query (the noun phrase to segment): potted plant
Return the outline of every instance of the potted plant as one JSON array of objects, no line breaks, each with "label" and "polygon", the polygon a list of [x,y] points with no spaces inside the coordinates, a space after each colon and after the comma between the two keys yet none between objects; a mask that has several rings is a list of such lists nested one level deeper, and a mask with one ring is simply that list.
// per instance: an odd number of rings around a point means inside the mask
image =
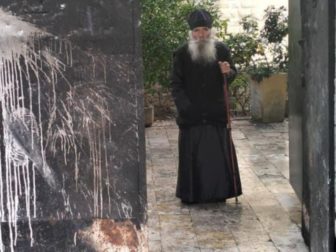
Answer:
[{"label": "potted plant", "polygon": [[288,50],[287,45],[284,44],[284,40],[288,33],[288,20],[285,7],[282,6],[278,8],[271,6],[265,10],[264,25],[259,35],[259,49],[257,54],[253,58],[251,66],[246,69],[250,77],[250,103],[252,120],[264,122],[280,122],[284,120],[286,108],[287,92],[287,74]]}]

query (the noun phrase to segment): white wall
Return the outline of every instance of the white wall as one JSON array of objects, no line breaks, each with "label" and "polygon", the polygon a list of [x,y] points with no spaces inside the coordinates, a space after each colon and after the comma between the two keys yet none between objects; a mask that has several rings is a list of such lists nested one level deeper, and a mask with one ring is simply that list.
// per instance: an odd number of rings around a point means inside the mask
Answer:
[{"label": "white wall", "polygon": [[[217,2],[221,10],[223,19],[228,19],[228,33],[234,33],[240,31],[239,22],[241,18],[247,15],[252,15],[256,17],[260,22],[264,15],[264,9],[271,5],[278,7],[284,5],[288,11],[288,0],[218,0]],[[259,28],[263,25],[260,23]]]}]

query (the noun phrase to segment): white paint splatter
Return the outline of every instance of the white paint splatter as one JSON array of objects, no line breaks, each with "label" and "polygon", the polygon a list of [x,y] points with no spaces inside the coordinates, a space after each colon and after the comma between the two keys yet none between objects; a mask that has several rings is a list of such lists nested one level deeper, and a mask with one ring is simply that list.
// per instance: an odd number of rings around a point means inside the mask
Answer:
[{"label": "white paint splatter", "polygon": [[132,217],[132,210],[133,210],[131,205],[130,202],[128,202],[125,198],[121,204],[123,213],[124,213],[124,215],[127,219],[131,219]]},{"label": "white paint splatter", "polygon": [[[0,95],[2,116],[3,126],[3,141],[5,146],[1,158],[1,173],[0,181],[1,196],[0,194],[1,206],[0,213],[2,222],[7,222],[9,227],[10,243],[11,252],[13,251],[17,240],[17,226],[18,212],[20,205],[19,198],[23,193],[25,196],[25,206],[26,216],[28,220],[30,230],[31,246],[34,241],[31,222],[31,202],[33,205],[34,216],[36,213],[36,201],[35,188],[31,190],[35,185],[35,178],[31,179],[35,169],[38,168],[48,176],[50,186],[54,184],[52,173],[45,163],[42,146],[33,140],[38,138],[42,144],[43,139],[37,124],[41,123],[40,118],[38,123],[36,122],[31,105],[29,110],[24,108],[25,99],[29,99],[31,104],[33,97],[24,97],[22,76],[23,72],[20,59],[24,59],[25,66],[31,66],[32,69],[36,69],[36,59],[41,56],[33,50],[33,46],[35,37],[44,33],[28,23],[19,20],[15,17],[1,10],[0,11]],[[1,243],[1,251],[3,251],[2,235],[0,235]],[[22,189],[21,178],[23,178],[23,187]],[[31,93],[31,87],[29,86],[30,95]],[[30,196],[33,190],[33,197]]]},{"label": "white paint splatter", "polygon": [[[103,217],[104,202],[103,187],[106,186],[109,200],[109,211],[111,211],[110,194],[110,180],[108,170],[107,138],[105,128],[110,129],[111,119],[107,99],[108,93],[103,85],[95,85],[94,89],[83,84],[77,85],[68,84],[69,89],[64,100],[58,101],[56,86],[60,77],[67,83],[64,73],[67,66],[72,67],[72,48],[71,43],[54,38],[50,43],[49,47],[41,47],[40,40],[52,36],[30,24],[0,9],[0,101],[3,120],[4,153],[0,153],[0,158],[5,160],[0,165],[0,212],[1,222],[8,222],[11,252],[16,244],[18,232],[17,220],[21,217],[18,212],[24,208],[30,231],[31,247],[34,243],[32,220],[37,217],[36,200],[36,171],[40,174],[52,190],[62,194],[64,201],[64,208],[72,217],[73,213],[69,195],[65,192],[64,184],[59,182],[55,173],[46,160],[46,149],[50,150],[54,155],[59,154],[61,146],[65,166],[68,162],[67,157],[73,153],[75,157],[74,172],[77,189],[80,172],[79,161],[81,157],[80,150],[83,138],[88,139],[90,158],[93,175],[93,214],[98,217]],[[42,127],[42,103],[47,102],[50,116],[46,129]],[[48,101],[42,100],[42,89],[46,86],[52,91]],[[127,216],[131,214],[128,204],[123,206],[123,211]],[[0,225],[0,252],[4,251]],[[65,54],[65,63],[60,60],[56,54]],[[93,77],[95,74],[95,58],[92,58],[93,66]],[[25,199],[23,206],[19,198],[24,195]],[[63,218],[64,214],[57,211],[59,218]],[[107,168],[106,173],[103,178],[103,167]],[[73,119],[76,115],[76,127]],[[105,78],[106,82],[106,69],[104,68]],[[83,88],[86,94],[83,98]]]}]

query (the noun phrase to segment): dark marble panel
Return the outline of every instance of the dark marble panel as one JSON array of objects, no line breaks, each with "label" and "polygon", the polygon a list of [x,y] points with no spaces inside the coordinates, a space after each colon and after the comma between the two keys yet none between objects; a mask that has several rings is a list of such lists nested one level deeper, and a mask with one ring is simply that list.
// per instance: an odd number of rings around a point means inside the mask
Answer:
[{"label": "dark marble panel", "polygon": [[[76,237],[75,233],[86,228],[92,224],[93,220],[87,220],[75,221],[68,221],[48,222],[44,221],[34,222],[32,226],[33,232],[33,236],[35,241],[32,247],[30,241],[27,236],[30,232],[28,223],[24,223],[20,222],[18,224],[19,228],[17,242],[15,247],[15,251],[25,252],[32,251],[36,252],[39,251],[48,251],[52,252],[61,251],[95,251],[90,245],[86,244],[83,240]],[[4,237],[4,245],[10,249],[10,244],[9,229],[4,224],[2,228],[5,234]]]},{"label": "dark marble panel", "polygon": [[[53,221],[46,221],[32,222],[31,228],[27,222],[18,222],[18,232],[14,251],[19,252],[64,252],[84,252],[107,251],[116,251],[120,248],[129,251],[144,251],[141,239],[142,234],[137,227],[128,221],[120,222],[116,222],[112,220],[104,219],[83,219],[81,220],[72,220],[52,222]],[[9,252],[10,247],[9,226],[3,225],[4,237],[3,242]],[[29,238],[30,228],[33,230],[33,245]]]},{"label": "dark marble panel", "polygon": [[313,1],[301,3],[302,17],[304,85],[303,114],[303,165],[304,169],[303,176],[303,227],[306,240],[310,242],[310,247],[311,251],[334,251],[334,224],[335,220],[334,201],[334,128],[334,94],[335,90],[334,86],[335,70],[335,1],[326,1]]},{"label": "dark marble panel", "polygon": [[[1,228],[3,236],[3,242],[11,247],[16,237],[18,249],[26,252],[33,236],[35,251],[51,251],[56,240],[64,240],[60,247],[67,247],[67,240],[57,236],[67,233],[72,237],[82,230],[82,222],[89,228],[96,223],[88,221],[94,218],[105,218],[120,221],[130,220],[139,228],[145,221],[146,198],[143,108],[140,42],[138,29],[139,14],[138,2],[110,0],[92,1],[81,0],[61,1],[4,1],[0,2],[0,25],[4,27],[0,42],[0,51],[3,57],[0,61],[1,113],[1,138],[0,211],[3,224]],[[51,246],[46,250],[43,240]],[[73,251],[86,251],[75,247]]]},{"label": "dark marble panel", "polygon": [[40,27],[56,36],[66,37],[86,48],[95,48],[103,51],[107,53],[129,53],[134,51],[134,26],[138,26],[138,21],[133,19],[136,15],[138,10],[134,8],[136,1],[130,0],[112,0],[108,1],[94,0],[84,0],[80,1],[64,0],[31,0],[27,1],[23,0],[19,1],[3,0],[0,5],[5,9],[12,12],[21,18]]}]

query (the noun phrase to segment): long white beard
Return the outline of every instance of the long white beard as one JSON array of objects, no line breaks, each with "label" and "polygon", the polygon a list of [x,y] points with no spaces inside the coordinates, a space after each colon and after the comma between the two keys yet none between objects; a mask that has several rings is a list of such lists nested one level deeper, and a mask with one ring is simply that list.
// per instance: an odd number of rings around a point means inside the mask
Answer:
[{"label": "long white beard", "polygon": [[209,63],[214,62],[216,59],[216,54],[215,39],[211,38],[211,37],[207,39],[203,40],[196,40],[190,36],[188,43],[188,50],[190,54],[192,59],[194,62]]}]

